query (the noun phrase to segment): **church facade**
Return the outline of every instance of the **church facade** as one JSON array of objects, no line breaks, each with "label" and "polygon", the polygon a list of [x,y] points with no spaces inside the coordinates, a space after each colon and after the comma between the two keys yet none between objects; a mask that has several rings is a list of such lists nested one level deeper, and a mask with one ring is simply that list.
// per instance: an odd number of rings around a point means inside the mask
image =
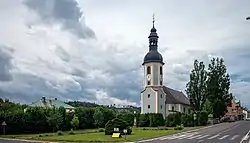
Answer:
[{"label": "church facade", "polygon": [[188,98],[181,92],[170,88],[163,85],[163,70],[164,64],[162,55],[158,52],[158,41],[159,35],[158,37],[157,31],[154,25],[154,19],[153,22],[153,26],[150,32],[149,39],[149,50],[147,54],[145,55],[144,60],[142,64],[144,69],[143,89],[141,92],[141,112],[142,114],[147,113],[162,113],[164,118],[171,113],[177,112],[186,113],[190,112],[190,103]]}]

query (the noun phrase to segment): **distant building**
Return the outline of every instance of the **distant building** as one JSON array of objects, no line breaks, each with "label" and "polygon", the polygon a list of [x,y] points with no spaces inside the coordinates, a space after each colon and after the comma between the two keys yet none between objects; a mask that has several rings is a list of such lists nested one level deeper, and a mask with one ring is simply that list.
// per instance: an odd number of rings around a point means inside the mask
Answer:
[{"label": "distant building", "polygon": [[40,100],[36,101],[29,105],[27,106],[34,107],[39,107],[50,108],[54,108],[52,107],[58,108],[62,107],[66,109],[66,112],[74,112],[74,107],[67,104],[62,101],[61,101],[56,98],[52,99],[47,99],[46,97],[42,97]]},{"label": "distant building", "polygon": [[188,98],[182,92],[178,91],[175,90],[165,86],[163,86],[163,66],[164,64],[162,55],[158,52],[158,36],[156,28],[154,26],[154,20],[153,23],[153,27],[150,32],[149,39],[149,50],[147,54],[145,55],[143,63],[144,71],[144,81],[143,85],[144,85],[143,89],[141,93],[141,113],[162,113],[164,118],[170,114],[171,113],[175,112],[188,113],[190,110],[190,103]]},{"label": "distant building", "polygon": [[242,109],[241,104],[239,100],[237,100],[234,96],[232,102],[231,100],[231,105],[227,106],[227,111],[225,115],[228,116],[234,116],[238,118],[236,119],[243,119],[243,107]]}]

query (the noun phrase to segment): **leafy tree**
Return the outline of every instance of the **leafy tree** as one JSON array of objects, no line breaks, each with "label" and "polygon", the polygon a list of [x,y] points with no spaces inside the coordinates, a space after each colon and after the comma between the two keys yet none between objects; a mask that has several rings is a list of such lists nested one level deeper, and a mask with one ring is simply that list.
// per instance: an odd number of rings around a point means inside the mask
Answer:
[{"label": "leafy tree", "polygon": [[98,109],[96,109],[94,113],[93,119],[94,119],[95,124],[99,129],[99,127],[103,127],[104,123],[104,115],[102,111]]},{"label": "leafy tree", "polygon": [[72,126],[74,130],[79,126],[79,121],[78,116],[74,115],[72,121],[71,122],[71,126]]},{"label": "leafy tree", "polygon": [[207,77],[207,73],[205,69],[205,66],[203,62],[198,62],[200,61],[196,60],[194,62],[194,69],[191,71],[190,76],[190,81],[187,83],[186,88],[186,92],[190,100],[191,105],[193,109],[195,112],[199,112],[203,110],[202,109],[206,100],[206,90],[207,86],[206,83]]},{"label": "leafy tree", "polygon": [[228,73],[227,75],[227,69],[222,58],[213,58],[211,61],[210,65],[209,63],[208,73],[207,90],[208,98],[212,105],[213,117],[218,118],[219,118],[224,115],[227,110],[227,105],[231,104],[232,96],[229,92],[230,84],[230,78]]},{"label": "leafy tree", "polygon": [[57,109],[53,108],[49,113],[50,114],[46,117],[47,121],[47,122],[50,126],[51,128],[52,126],[53,131],[54,133],[54,131],[59,129],[63,123],[63,117]]},{"label": "leafy tree", "polygon": [[207,99],[206,100],[203,107],[203,111],[205,111],[209,114],[212,114],[213,111],[211,102]]}]

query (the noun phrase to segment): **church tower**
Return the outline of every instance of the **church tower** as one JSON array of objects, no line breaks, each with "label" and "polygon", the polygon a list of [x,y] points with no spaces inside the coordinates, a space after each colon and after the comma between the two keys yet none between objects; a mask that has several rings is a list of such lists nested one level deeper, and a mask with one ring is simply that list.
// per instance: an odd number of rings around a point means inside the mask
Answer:
[{"label": "church tower", "polygon": [[164,118],[165,118],[166,112],[166,96],[164,91],[163,90],[163,66],[164,64],[162,55],[158,52],[158,41],[159,35],[158,37],[157,31],[155,27],[155,20],[153,15],[153,26],[150,32],[149,39],[149,50],[147,54],[145,55],[143,63],[144,73],[144,78],[143,83],[144,87],[142,92],[141,93],[141,113],[162,113]]}]

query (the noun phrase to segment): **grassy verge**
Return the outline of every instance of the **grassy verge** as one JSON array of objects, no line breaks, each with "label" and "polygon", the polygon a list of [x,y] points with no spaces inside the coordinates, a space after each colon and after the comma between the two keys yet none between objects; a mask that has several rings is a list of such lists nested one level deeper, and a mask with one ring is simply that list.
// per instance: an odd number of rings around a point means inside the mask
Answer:
[{"label": "grassy verge", "polygon": [[[63,132],[61,136],[56,133],[37,134],[27,135],[12,135],[0,136],[1,137],[13,138],[22,139],[38,140],[51,141],[57,141],[76,142],[118,142],[125,141],[125,135],[121,138],[113,138],[109,135],[104,135],[104,132],[98,132],[98,129],[94,129],[90,130],[82,130],[74,131],[75,135],[70,135],[69,132]],[[190,128],[186,128],[183,130],[174,130],[170,128],[169,127],[167,131],[166,128],[133,128],[133,131],[131,135],[127,135],[126,137],[126,141],[132,141],[157,137],[165,135],[168,135],[185,131],[199,128],[201,127],[194,127]]]}]

